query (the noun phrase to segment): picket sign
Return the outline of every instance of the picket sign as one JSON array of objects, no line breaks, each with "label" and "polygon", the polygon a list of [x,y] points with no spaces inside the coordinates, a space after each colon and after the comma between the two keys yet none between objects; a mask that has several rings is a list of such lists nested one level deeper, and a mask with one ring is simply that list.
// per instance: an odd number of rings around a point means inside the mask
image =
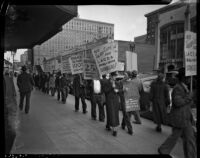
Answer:
[{"label": "picket sign", "polygon": [[77,53],[70,56],[68,60],[69,60],[71,71],[72,74],[75,75],[73,74],[78,74],[83,73],[83,63],[84,51],[79,51],[81,52],[77,52]]},{"label": "picket sign", "polygon": [[117,61],[115,52],[113,48],[114,47],[114,43],[112,41],[111,43],[107,43],[103,45],[97,47],[93,49],[92,48],[92,53],[95,60],[96,65],[100,75],[106,74],[116,71]]}]

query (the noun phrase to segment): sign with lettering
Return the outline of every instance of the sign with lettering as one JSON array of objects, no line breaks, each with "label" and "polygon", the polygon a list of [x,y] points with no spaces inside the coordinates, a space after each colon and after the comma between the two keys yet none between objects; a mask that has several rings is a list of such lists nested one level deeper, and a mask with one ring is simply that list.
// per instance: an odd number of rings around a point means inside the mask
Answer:
[{"label": "sign with lettering", "polygon": [[108,43],[97,47],[93,49],[92,48],[92,53],[94,58],[100,75],[106,74],[116,71],[117,61],[114,47],[114,43]]},{"label": "sign with lettering", "polygon": [[92,54],[91,49],[87,49],[89,50],[85,51],[84,56],[84,62],[83,60],[84,66],[83,65],[84,72],[83,70],[84,74],[83,72],[84,76],[84,79],[88,80],[89,79],[99,78],[98,70],[94,59]]},{"label": "sign with lettering", "polygon": [[190,76],[197,75],[197,62],[196,47],[197,47],[196,40],[196,33],[190,32],[191,31],[186,31],[185,34],[184,50],[185,54],[185,72],[186,76]]},{"label": "sign with lettering", "polygon": [[79,51],[81,52],[77,52],[76,54],[71,55],[71,57],[69,57],[69,61],[72,75],[73,74],[76,74],[83,73],[83,59],[84,51]]}]

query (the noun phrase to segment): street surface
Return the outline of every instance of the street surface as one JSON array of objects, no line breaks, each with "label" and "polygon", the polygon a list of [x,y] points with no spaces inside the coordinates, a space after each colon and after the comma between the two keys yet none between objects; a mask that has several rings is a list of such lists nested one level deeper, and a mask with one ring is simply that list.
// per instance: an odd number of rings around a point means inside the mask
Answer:
[{"label": "street surface", "polygon": [[[155,125],[152,121],[142,118],[142,125],[133,124],[133,136],[130,135],[119,127],[117,137],[112,136],[112,133],[105,130],[105,122],[102,122],[91,120],[91,106],[89,101],[86,101],[88,113],[83,115],[80,101],[80,111],[76,113],[74,110],[74,96],[70,95],[68,96],[66,104],[63,104],[57,101],[56,96],[52,97],[37,90],[33,90],[31,97],[31,103],[30,110],[28,115],[23,112],[19,111],[19,117],[20,121],[15,142],[11,153],[14,154],[157,154],[157,149],[162,142],[166,139],[171,132],[171,128],[167,126],[163,126],[163,132],[158,134],[155,130]],[[181,138],[179,140],[171,154],[176,158],[184,158]],[[19,92],[17,94],[17,99],[19,104]],[[120,122],[122,119],[122,114],[120,111]],[[16,80],[14,80],[14,81],[16,85]],[[98,113],[98,107],[97,109],[97,115]],[[131,120],[134,120],[133,116]],[[18,92],[17,86],[16,88]]]}]

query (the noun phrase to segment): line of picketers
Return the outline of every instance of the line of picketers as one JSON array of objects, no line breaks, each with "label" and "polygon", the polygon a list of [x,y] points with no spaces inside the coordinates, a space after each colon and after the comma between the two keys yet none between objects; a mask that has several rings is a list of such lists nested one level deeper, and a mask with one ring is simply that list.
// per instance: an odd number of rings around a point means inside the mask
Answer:
[{"label": "line of picketers", "polygon": [[[82,111],[85,115],[87,112],[87,106],[85,101],[86,93],[88,90],[91,103],[91,116],[94,121],[97,117],[96,112],[96,104],[98,104],[99,110],[99,121],[105,122],[105,117],[104,106],[106,106],[106,130],[112,131],[113,136],[117,136],[117,128],[119,125],[119,111],[121,106],[123,117],[121,124],[123,130],[126,126],[130,135],[133,135],[133,130],[130,121],[132,113],[135,117],[136,123],[141,124],[140,113],[139,115],[140,105],[140,98],[143,88],[141,80],[137,78],[137,71],[130,72],[126,72],[124,78],[118,81],[116,72],[113,72],[108,75],[101,76],[101,79],[97,78],[93,78],[92,80],[84,80],[82,74],[75,74],[72,83],[68,76],[59,72],[55,75],[47,73],[47,75],[43,74],[42,76],[37,75],[32,78],[31,75],[26,73],[26,68],[22,66],[22,72],[17,79],[17,83],[20,93],[20,110],[23,110],[23,101],[25,94],[28,99],[26,100],[25,112],[28,113],[29,109],[30,94],[32,89],[32,85],[34,85],[45,93],[49,94],[49,89],[53,97],[57,90],[57,100],[61,99],[63,103],[66,103],[66,99],[71,88],[75,97],[75,111],[79,112],[79,101],[81,98],[82,104]],[[180,136],[183,140],[184,158],[196,158],[196,141],[194,129],[196,123],[191,112],[191,108],[194,104],[193,94],[189,90],[189,78],[185,74],[185,68],[180,68],[178,74],[176,76],[177,82],[173,89],[171,96],[172,104],[170,114],[170,121],[172,128],[172,133],[158,149],[158,153],[163,154],[170,154]],[[149,98],[152,103],[153,107],[154,122],[157,124],[156,131],[161,132],[161,124],[165,123],[166,119],[166,109],[170,104],[169,86],[164,82],[165,78],[164,72],[158,71],[158,76],[156,80],[151,83],[150,94]]]},{"label": "line of picketers", "polygon": [[[99,113],[98,117],[99,121],[104,122],[106,117],[106,130],[112,131],[113,136],[117,136],[117,128],[119,125],[119,112],[121,109],[123,114],[123,118],[121,126],[124,131],[126,126],[129,134],[132,135],[133,131],[132,126],[130,120],[132,113],[134,116],[136,121],[133,123],[141,124],[140,113],[139,114],[140,107],[139,105],[140,95],[143,88],[141,80],[137,78],[137,71],[125,73],[125,78],[119,81],[116,80],[117,74],[115,71],[107,75],[102,75],[101,79],[97,78],[93,78],[93,80],[84,80],[82,74],[77,74],[73,76],[73,80],[71,80],[69,76],[60,72],[56,74],[44,73],[40,75],[32,75],[35,82],[35,87],[43,92],[54,96],[57,91],[57,100],[61,100],[65,105],[68,94],[71,93],[75,96],[75,112],[79,112],[79,101],[81,98],[82,106],[82,111],[84,114],[87,113],[87,105],[85,99],[88,95],[91,102],[91,117],[93,120],[97,120],[96,107],[98,104]],[[106,107],[106,112],[104,111],[104,107]]]}]

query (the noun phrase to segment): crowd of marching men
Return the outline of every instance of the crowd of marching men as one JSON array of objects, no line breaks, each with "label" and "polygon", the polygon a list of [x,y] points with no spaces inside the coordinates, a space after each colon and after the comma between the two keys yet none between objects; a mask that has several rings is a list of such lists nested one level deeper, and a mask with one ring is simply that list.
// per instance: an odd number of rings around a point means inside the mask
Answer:
[{"label": "crowd of marching men", "polygon": [[[128,132],[131,136],[133,134],[133,130],[130,121],[131,114],[133,114],[135,118],[137,124],[141,124],[141,121],[139,111],[140,109],[139,104],[130,112],[126,112],[124,93],[125,91],[130,94],[129,98],[131,97],[139,102],[140,94],[143,89],[142,83],[137,77],[137,71],[129,72],[125,73],[125,78],[120,81],[116,80],[117,75],[116,71],[106,75],[103,75],[99,78],[94,78],[91,80],[84,80],[83,74],[75,74],[72,78],[66,74],[62,74],[60,71],[56,74],[44,73],[35,75],[33,73],[33,77],[35,84],[36,89],[40,90],[44,93],[49,94],[53,96],[57,93],[57,101],[61,100],[65,105],[68,94],[71,93],[75,96],[75,112],[79,112],[79,99],[82,103],[82,111],[84,114],[87,113],[87,105],[85,101],[87,95],[91,101],[91,117],[93,120],[97,120],[96,106],[99,110],[98,119],[99,121],[104,122],[106,119],[106,129],[109,131],[113,130],[113,136],[117,136],[117,126],[119,126],[119,111],[122,110],[123,114],[123,118],[121,126],[124,130],[127,125]],[[128,81],[132,80],[133,84],[129,84],[129,87],[122,86]]]},{"label": "crowd of marching men", "polygon": [[[103,122],[106,120],[106,131],[112,131],[112,136],[117,136],[117,128],[120,124],[119,116],[119,112],[121,109],[123,116],[121,123],[121,127],[124,131],[126,127],[128,134],[133,135],[133,129],[130,121],[133,114],[134,116],[136,124],[142,124],[140,117],[140,97],[143,90],[143,86],[141,80],[137,78],[137,71],[125,72],[125,76],[122,80],[117,80],[117,72],[113,72],[108,75],[103,75],[99,78],[94,78],[91,80],[84,80],[83,74],[75,74],[72,81],[68,75],[59,73],[55,74],[45,73],[38,75],[27,73],[27,69],[24,65],[22,68],[22,72],[17,78],[17,85],[19,89],[20,95],[19,109],[22,111],[24,98],[26,97],[25,113],[28,114],[30,106],[30,97],[33,86],[44,93],[54,96],[57,92],[57,100],[61,100],[65,104],[69,93],[71,90],[75,100],[75,112],[79,112],[79,104],[80,98],[82,103],[82,110],[83,114],[87,114],[87,105],[85,101],[86,95],[86,89],[89,93],[91,104],[91,118]],[[170,101],[169,87],[165,82],[165,76],[162,71],[158,71],[158,76],[156,80],[151,83],[150,97],[153,107],[153,114],[157,132],[162,132],[161,124],[164,124],[166,120],[166,110],[172,100],[172,106],[170,114],[172,129],[172,133],[158,149],[159,154],[170,154],[176,143],[179,137],[181,137],[183,141],[184,155],[185,158],[196,158],[196,141],[194,129],[195,122],[191,112],[191,108],[194,104],[194,99],[188,88],[189,78],[185,74],[185,68],[180,68],[177,76],[176,77],[177,80],[172,92]],[[6,70],[4,76],[4,98],[5,118],[7,118],[5,124],[7,134],[13,135],[12,141],[9,141],[10,136],[6,137],[6,142],[11,142],[5,146],[7,146],[7,153],[11,150],[11,145],[16,134],[13,123],[16,120],[14,114],[16,114],[17,104],[15,97],[16,93],[12,77]],[[96,107],[98,105],[99,113],[97,118]]]}]

